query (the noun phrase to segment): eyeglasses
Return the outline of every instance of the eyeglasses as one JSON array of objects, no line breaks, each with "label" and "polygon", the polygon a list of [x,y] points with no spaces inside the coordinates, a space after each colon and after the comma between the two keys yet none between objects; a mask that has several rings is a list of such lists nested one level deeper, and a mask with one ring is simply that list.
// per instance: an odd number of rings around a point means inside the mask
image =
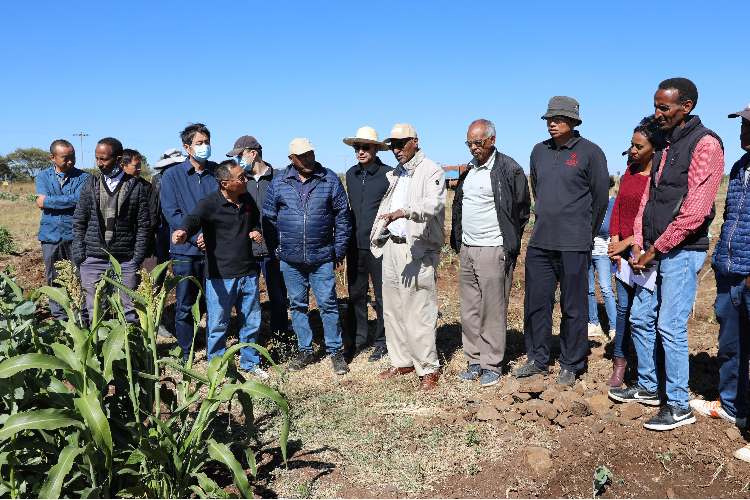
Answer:
[{"label": "eyeglasses", "polygon": [[246,175],[245,174],[241,174],[236,178],[238,179],[230,179],[225,182],[246,182],[248,179]]},{"label": "eyeglasses", "polygon": [[390,146],[392,150],[398,149],[401,150],[406,144],[410,142],[413,138],[409,138],[405,139],[392,139],[390,143]]},{"label": "eyeglasses", "polygon": [[370,151],[371,147],[371,145],[367,144],[355,144],[352,146],[355,152],[361,150],[366,152]]},{"label": "eyeglasses", "polygon": [[470,148],[473,145],[477,147],[482,147],[485,142],[486,142],[487,138],[486,138],[482,140],[469,141],[465,141],[466,146]]},{"label": "eyeglasses", "polygon": [[553,117],[547,118],[547,122],[548,121],[552,123],[563,123],[568,119],[567,117],[559,116],[555,116]]}]

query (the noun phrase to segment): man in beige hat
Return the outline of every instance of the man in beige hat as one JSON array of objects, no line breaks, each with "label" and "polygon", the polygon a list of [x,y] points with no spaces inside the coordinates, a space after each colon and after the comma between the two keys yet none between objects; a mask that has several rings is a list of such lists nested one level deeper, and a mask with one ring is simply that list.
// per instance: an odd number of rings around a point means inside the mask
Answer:
[{"label": "man in beige hat", "polygon": [[426,158],[418,146],[417,134],[412,125],[396,124],[386,140],[399,163],[398,167],[387,175],[389,187],[381,203],[371,235],[371,250],[376,257],[383,256],[383,306],[387,345],[392,367],[378,375],[383,379],[415,371],[422,380],[418,390],[429,390],[437,386],[439,365],[435,342],[438,310],[436,286],[437,268],[441,248],[446,240],[444,228],[446,192],[444,171],[434,162]]},{"label": "man in beige hat", "polygon": [[378,134],[374,128],[365,126],[359,129],[356,136],[343,139],[344,143],[353,147],[358,164],[350,168],[346,174],[347,189],[353,216],[352,235],[347,256],[347,268],[349,297],[348,310],[348,329],[351,357],[368,346],[368,295],[370,278],[373,286],[377,324],[374,341],[375,347],[367,361],[374,362],[382,358],[387,352],[383,314],[382,291],[382,257],[375,257],[370,249],[370,234],[381,202],[389,187],[387,175],[393,168],[383,163],[377,156],[377,151],[387,151],[389,147],[378,140]]},{"label": "man in beige hat", "polygon": [[348,365],[343,356],[337,297],[335,270],[342,264],[347,252],[351,232],[350,213],[346,192],[341,181],[333,171],[325,168],[315,160],[315,149],[306,138],[293,139],[289,147],[289,157],[291,164],[270,182],[264,202],[262,220],[263,234],[270,254],[280,262],[280,266],[289,296],[292,324],[298,338],[298,357],[287,368],[291,371],[301,370],[313,361],[312,333],[308,320],[309,290],[313,291],[323,325],[326,348],[335,374],[342,375],[348,372]]}]

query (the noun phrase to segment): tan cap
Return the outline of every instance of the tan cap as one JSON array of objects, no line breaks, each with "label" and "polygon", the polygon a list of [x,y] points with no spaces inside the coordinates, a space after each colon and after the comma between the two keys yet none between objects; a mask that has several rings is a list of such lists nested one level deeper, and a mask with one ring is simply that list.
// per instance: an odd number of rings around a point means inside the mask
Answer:
[{"label": "tan cap", "polygon": [[300,155],[316,149],[312,145],[308,139],[304,138],[297,138],[292,140],[289,146],[289,155]]},{"label": "tan cap", "polygon": [[390,148],[385,144],[379,141],[377,132],[374,128],[367,126],[360,128],[357,132],[355,137],[344,138],[343,142],[348,145],[351,146],[356,143],[363,144],[373,144],[378,145],[378,151],[386,151]]},{"label": "tan cap", "polygon": [[396,139],[417,138],[417,133],[411,125],[407,123],[400,124],[396,124],[392,129],[390,136],[383,141],[386,143],[390,142],[392,139]]}]

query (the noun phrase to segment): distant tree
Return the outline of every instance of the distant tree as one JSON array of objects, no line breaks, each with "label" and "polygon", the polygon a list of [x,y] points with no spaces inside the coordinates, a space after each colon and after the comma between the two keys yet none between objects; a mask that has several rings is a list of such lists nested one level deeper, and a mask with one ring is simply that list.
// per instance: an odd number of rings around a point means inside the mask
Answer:
[{"label": "distant tree", "polygon": [[12,179],[13,173],[10,167],[8,160],[6,156],[0,155],[0,181],[3,181],[7,179]]},{"label": "distant tree", "polygon": [[152,171],[145,155],[141,155],[141,177],[147,178],[151,177],[153,173]]},{"label": "distant tree", "polygon": [[34,180],[41,171],[52,164],[50,157],[49,152],[38,148],[19,148],[6,156],[15,180]]}]

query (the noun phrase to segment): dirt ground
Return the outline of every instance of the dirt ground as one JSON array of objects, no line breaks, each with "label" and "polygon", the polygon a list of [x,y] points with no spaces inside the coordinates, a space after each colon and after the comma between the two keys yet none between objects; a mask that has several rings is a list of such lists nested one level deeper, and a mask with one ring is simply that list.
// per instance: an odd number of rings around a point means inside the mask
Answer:
[{"label": "dirt ground", "polygon": [[[437,344],[443,370],[439,389],[426,394],[416,393],[418,381],[414,374],[381,383],[375,376],[389,365],[388,358],[368,364],[366,352],[353,359],[348,375],[336,377],[324,355],[321,321],[313,305],[310,316],[320,361],[300,373],[273,375],[270,384],[282,392],[290,403],[293,423],[289,443],[289,465],[284,468],[278,448],[278,420],[272,406],[257,404],[255,417],[258,423],[258,476],[254,486],[258,497],[392,498],[401,497],[469,498],[591,497],[594,469],[605,465],[614,475],[600,494],[600,498],[750,498],[750,464],[732,458],[732,452],[746,444],[750,436],[723,421],[696,416],[698,422],[664,434],[646,430],[642,426],[659,408],[614,404],[606,395],[605,380],[611,375],[612,345],[604,339],[590,340],[589,368],[572,389],[554,385],[559,366],[546,378],[539,376],[520,381],[504,375],[499,385],[481,390],[476,384],[462,382],[456,377],[466,366],[461,349],[457,258],[444,251],[438,274],[439,311]],[[713,316],[715,285],[709,256],[701,272],[695,310],[688,324],[690,355],[690,391],[695,398],[716,399],[718,376],[716,361],[718,327]],[[508,317],[507,357],[510,370],[526,361],[523,334],[524,246],[515,273]],[[0,267],[12,263],[23,287],[30,290],[43,284],[44,268],[39,249],[29,247],[17,255],[0,257]],[[282,363],[295,348],[269,337],[267,295],[262,291],[263,321],[261,340]],[[559,307],[554,314],[553,360],[559,356]],[[346,285],[340,279],[337,285],[342,311],[347,301]],[[712,248],[718,238],[720,219],[712,227]],[[599,296],[600,316],[606,324],[604,308]],[[370,310],[371,333],[374,329],[374,311]]]}]

